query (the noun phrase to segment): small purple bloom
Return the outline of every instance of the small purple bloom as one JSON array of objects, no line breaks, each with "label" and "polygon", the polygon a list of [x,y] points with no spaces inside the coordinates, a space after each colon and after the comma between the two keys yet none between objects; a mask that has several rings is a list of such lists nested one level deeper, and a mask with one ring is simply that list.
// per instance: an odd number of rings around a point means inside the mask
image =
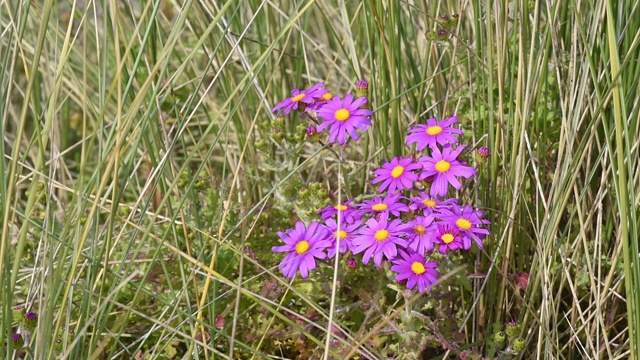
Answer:
[{"label": "small purple bloom", "polygon": [[307,278],[310,270],[316,269],[316,258],[323,259],[327,256],[324,251],[331,245],[331,241],[326,238],[327,230],[325,226],[313,221],[307,228],[301,221],[298,221],[293,229],[289,229],[285,232],[278,232],[279,237],[286,243],[282,246],[274,246],[271,252],[290,252],[284,258],[278,268],[283,271],[284,276],[288,278],[294,278],[299,269],[302,278]]},{"label": "small purple bloom", "polygon": [[355,259],[351,258],[352,259],[347,260],[346,264],[349,270],[355,270],[357,266],[357,263]]},{"label": "small purple bloom", "polygon": [[362,80],[358,80],[356,84],[357,89],[361,91],[367,91],[369,87],[369,83],[365,80],[361,79]]},{"label": "small purple bloom", "polygon": [[411,198],[409,206],[411,210],[423,210],[424,215],[436,214],[442,209],[447,207],[452,204],[457,204],[457,199],[453,198],[444,200],[440,200],[435,197],[430,196],[429,194],[423,191],[419,194],[421,195]]},{"label": "small purple bloom", "polygon": [[406,241],[400,237],[400,233],[398,228],[401,224],[401,220],[397,219],[390,221],[388,219],[388,214],[383,214],[377,219],[370,219],[366,222],[366,226],[360,229],[359,234],[352,242],[353,248],[352,253],[357,254],[364,251],[362,262],[366,265],[373,256],[375,266],[380,267],[383,259],[383,254],[388,259],[393,259],[397,256],[398,246],[403,247],[407,246]]},{"label": "small purple bloom", "polygon": [[447,223],[452,226],[457,228],[460,232],[463,242],[463,247],[466,251],[471,248],[471,239],[475,240],[475,241],[481,249],[483,246],[482,240],[485,236],[490,234],[489,230],[478,227],[486,224],[490,224],[489,220],[482,219],[483,213],[479,210],[474,211],[473,207],[468,205],[464,206],[452,205],[449,210],[443,210],[440,216],[443,222]]},{"label": "small purple bloom", "polygon": [[397,157],[386,163],[380,168],[374,171],[377,176],[371,183],[376,184],[382,182],[379,189],[379,192],[384,192],[387,188],[390,193],[394,193],[396,189],[401,190],[413,188],[413,182],[418,180],[418,176],[412,171],[422,169],[422,165],[414,162],[413,158],[407,158]]},{"label": "small purple bloom", "polygon": [[405,199],[400,193],[397,194],[390,194],[385,197],[376,196],[371,200],[366,200],[357,205],[356,216],[360,218],[366,214],[373,216],[379,214],[391,214],[398,217],[401,215],[401,212],[410,212],[409,206],[399,201]]},{"label": "small purple bloom", "polygon": [[351,224],[343,222],[338,231],[338,223],[332,219],[327,219],[325,223],[329,231],[328,237],[331,242],[331,246],[328,247],[328,257],[331,258],[335,256],[336,252],[336,245],[339,239],[339,252],[343,254],[348,250],[352,250],[353,247],[352,242],[357,233],[357,229],[362,225],[362,221],[358,220]]},{"label": "small purple bloom", "polygon": [[319,83],[308,89],[301,91],[297,89],[292,89],[292,97],[285,99],[275,106],[272,110],[273,113],[282,108],[285,114],[289,114],[293,110],[298,110],[300,104],[304,104],[304,106],[314,103],[318,99],[328,92],[323,88],[324,84],[323,83]]},{"label": "small purple bloom", "polygon": [[451,127],[450,126],[459,120],[457,116],[450,117],[452,118],[438,121],[434,118],[427,119],[427,124],[420,124],[416,125],[410,130],[406,140],[407,145],[417,143],[416,148],[417,151],[421,151],[428,146],[433,149],[437,148],[436,144],[445,145],[457,142],[457,134],[463,134],[462,130]]},{"label": "small purple bloom", "polygon": [[306,131],[306,135],[309,136],[314,136],[317,132],[317,128],[315,126],[311,125],[307,127]]},{"label": "small purple bloom", "polygon": [[485,146],[482,146],[477,149],[477,153],[480,157],[485,158],[485,159],[489,157],[490,153],[489,148]]},{"label": "small purple bloom", "polygon": [[445,225],[437,224],[437,231],[434,235],[434,239],[439,245],[439,249],[440,253],[445,254],[449,251],[455,251],[464,248],[463,239],[459,234],[459,230],[455,227],[449,225]]},{"label": "small purple bloom", "polygon": [[434,262],[427,262],[424,256],[420,254],[414,253],[410,255],[401,251],[401,256],[393,261],[394,265],[390,269],[398,274],[394,279],[399,282],[406,280],[407,281],[406,285],[407,289],[413,289],[417,284],[419,293],[422,293],[426,290],[431,291],[431,287],[436,283],[438,278],[441,274],[437,271],[438,263]]},{"label": "small purple bloom", "polygon": [[354,221],[355,209],[351,204],[353,200],[349,199],[341,204],[331,205],[319,210],[318,213],[323,220],[331,219],[334,215],[340,214],[342,221],[346,221],[350,223]]},{"label": "small purple bloom", "polygon": [[333,143],[337,142],[340,145],[344,145],[348,135],[355,140],[359,139],[356,128],[366,132],[372,124],[369,118],[372,114],[371,110],[359,108],[367,102],[367,97],[361,97],[355,100],[353,94],[347,94],[343,100],[339,97],[335,97],[327,101],[325,105],[318,109],[318,115],[325,120],[318,128],[319,132],[330,126],[330,133],[329,142]]},{"label": "small purple bloom", "polygon": [[424,254],[432,251],[434,247],[432,239],[434,217],[430,215],[426,216],[417,216],[411,221],[400,226],[401,231],[407,234],[406,238],[409,248],[420,254]]},{"label": "small purple bloom", "polygon": [[435,176],[429,193],[433,196],[438,196],[442,197],[446,196],[449,183],[456,189],[460,190],[462,186],[457,177],[471,178],[477,173],[473,168],[462,165],[457,159],[460,153],[464,150],[465,146],[459,146],[453,151],[450,145],[444,147],[442,153],[437,147],[433,149],[432,156],[427,156],[420,158],[419,162],[423,164],[423,170],[420,175],[421,180],[422,179],[432,176]]}]

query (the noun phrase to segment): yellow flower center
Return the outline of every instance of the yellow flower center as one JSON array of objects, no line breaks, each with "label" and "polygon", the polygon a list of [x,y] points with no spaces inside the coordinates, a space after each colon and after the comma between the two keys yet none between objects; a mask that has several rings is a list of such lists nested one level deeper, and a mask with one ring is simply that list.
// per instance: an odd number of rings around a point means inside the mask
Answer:
[{"label": "yellow flower center", "polygon": [[295,251],[299,254],[303,254],[307,252],[310,246],[308,242],[304,240],[296,244],[295,249]]},{"label": "yellow flower center", "polygon": [[321,101],[325,101],[329,100],[333,98],[333,95],[332,94],[328,92],[329,93],[324,94],[323,96],[318,99]]},{"label": "yellow flower center", "polygon": [[427,232],[426,231],[425,227],[424,227],[420,225],[418,225],[413,228],[414,234],[422,236],[423,235]]},{"label": "yellow flower center", "polygon": [[397,166],[392,170],[391,175],[392,177],[396,179],[400,177],[404,172],[404,167],[402,166]]},{"label": "yellow flower center", "polygon": [[384,230],[377,230],[374,236],[376,240],[380,242],[384,241],[388,238],[389,234],[389,232],[390,231],[382,229]]},{"label": "yellow flower center", "polygon": [[436,125],[437,126],[432,126],[427,128],[426,133],[429,135],[434,136],[439,134],[442,132],[442,128],[441,127]]},{"label": "yellow flower center", "polygon": [[350,117],[350,113],[347,109],[341,108],[335,112],[335,116],[336,120],[341,121],[341,122],[344,121],[348,120]]},{"label": "yellow flower center", "polygon": [[383,211],[388,209],[388,205],[384,203],[380,203],[372,206],[372,209],[375,211]]},{"label": "yellow flower center", "polygon": [[334,232],[334,236],[337,240],[341,240],[347,238],[347,232],[343,230],[339,230],[341,231],[336,231]]},{"label": "yellow flower center", "polygon": [[443,173],[447,172],[450,169],[451,165],[448,161],[444,160],[441,160],[436,163],[435,168],[438,172]]},{"label": "yellow flower center", "polygon": [[436,205],[435,201],[428,199],[426,199],[421,202],[426,206],[432,208],[436,206]]},{"label": "yellow flower center", "polygon": [[442,241],[446,244],[450,244],[454,239],[454,236],[450,233],[446,233],[441,236]]},{"label": "yellow flower center", "polygon": [[456,225],[460,228],[465,230],[469,230],[472,226],[471,222],[468,220],[463,218],[459,218],[456,222]]},{"label": "yellow flower center", "polygon": [[292,103],[293,102],[297,102],[303,99],[306,95],[307,94],[301,93],[291,98]]},{"label": "yellow flower center", "polygon": [[347,210],[347,206],[343,204],[337,204],[339,205],[335,205],[334,208],[338,211],[343,211]]},{"label": "yellow flower center", "polygon": [[420,262],[416,262],[413,262],[411,266],[411,270],[417,275],[419,275],[423,274],[426,270],[424,266],[425,265]]}]

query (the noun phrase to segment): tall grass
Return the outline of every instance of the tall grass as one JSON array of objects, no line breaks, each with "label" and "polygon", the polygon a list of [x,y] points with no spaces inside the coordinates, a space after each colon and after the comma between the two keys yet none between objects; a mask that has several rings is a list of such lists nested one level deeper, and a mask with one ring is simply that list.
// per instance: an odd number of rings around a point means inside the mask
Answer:
[{"label": "tall grass", "polygon": [[[57,357],[76,359],[179,356],[185,358],[259,358],[271,355],[272,335],[286,326],[305,335],[315,355],[340,356],[326,347],[328,318],[343,336],[331,336],[353,353],[379,359],[382,355],[370,343],[403,309],[381,316],[377,326],[354,331],[310,295],[308,282],[283,280],[267,252],[277,241],[265,227],[288,226],[290,219],[278,217],[279,205],[306,182],[318,181],[349,196],[370,189],[368,172],[378,163],[405,152],[404,135],[410,125],[427,117],[460,116],[470,144],[489,146],[492,154],[480,177],[466,189],[492,220],[492,236],[466,273],[474,273],[470,296],[457,299],[465,342],[480,347],[505,322],[519,321],[527,346],[522,358],[570,358],[638,359],[640,339],[640,272],[638,241],[638,175],[640,11],[634,2],[537,1],[296,1],[48,1],[0,2],[0,101],[2,238],[0,244],[1,356],[12,359],[11,337],[17,326],[11,308],[22,303],[40,316],[28,352],[33,359]],[[276,148],[256,149],[260,124],[274,117],[269,110],[292,89],[322,81],[337,94],[353,91],[358,78],[368,79],[375,124],[365,139],[337,153],[318,145],[304,145],[303,156],[278,164]],[[426,40],[425,32],[439,29],[438,17],[460,13],[460,24],[443,44]],[[265,294],[266,283],[279,289],[277,300]],[[528,284],[521,289],[515,280],[528,275]],[[259,310],[264,312],[259,321],[251,317]]]}]

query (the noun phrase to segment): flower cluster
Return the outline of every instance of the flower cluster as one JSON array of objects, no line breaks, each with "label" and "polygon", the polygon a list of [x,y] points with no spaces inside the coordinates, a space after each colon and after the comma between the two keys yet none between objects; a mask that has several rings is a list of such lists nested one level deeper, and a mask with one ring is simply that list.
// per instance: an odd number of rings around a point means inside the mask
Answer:
[{"label": "flower cluster", "polygon": [[288,253],[279,266],[287,278],[294,278],[298,270],[305,279],[311,270],[316,268],[316,260],[331,258],[338,253],[362,254],[362,263],[366,265],[372,260],[376,267],[381,267],[384,260],[391,261],[391,270],[396,273],[395,281],[406,284],[407,289],[417,288],[420,293],[431,289],[439,277],[438,262],[429,261],[431,252],[436,251],[444,255],[455,251],[471,249],[474,242],[482,249],[484,237],[491,233],[484,227],[490,221],[483,219],[483,212],[468,205],[460,204],[457,198],[447,198],[451,187],[457,190],[462,189],[461,178],[472,178],[477,172],[459,157],[465,147],[456,143],[462,131],[451,126],[459,120],[455,117],[443,120],[429,119],[426,124],[418,124],[411,129],[406,140],[407,145],[416,144],[417,151],[428,150],[426,155],[419,157],[396,157],[373,172],[376,176],[371,182],[378,187],[378,193],[370,199],[357,203],[352,199],[318,210],[322,222],[313,222],[307,226],[300,221],[295,224],[295,228],[278,233],[286,245],[273,247],[272,251]]},{"label": "flower cluster", "polygon": [[282,112],[287,116],[294,110],[309,116],[314,124],[306,127],[306,133],[308,137],[315,139],[317,133],[329,128],[329,142],[345,145],[349,137],[355,140],[359,138],[357,130],[367,131],[372,124],[370,118],[372,112],[365,107],[368,101],[365,95],[368,85],[366,81],[360,80],[357,85],[358,89],[356,96],[348,94],[343,98],[334,96],[324,88],[324,83],[319,83],[306,90],[292,89],[291,97],[283,100],[272,109],[273,113]]}]

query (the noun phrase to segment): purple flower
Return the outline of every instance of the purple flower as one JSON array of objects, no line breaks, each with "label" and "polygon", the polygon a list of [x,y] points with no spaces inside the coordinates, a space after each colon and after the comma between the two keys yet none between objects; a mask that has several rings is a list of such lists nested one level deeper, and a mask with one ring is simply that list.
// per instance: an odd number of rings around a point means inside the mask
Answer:
[{"label": "purple flower", "polygon": [[416,125],[410,130],[406,140],[406,144],[409,145],[413,143],[417,143],[416,150],[420,151],[428,146],[433,149],[437,148],[436,144],[445,145],[457,142],[457,138],[455,134],[462,134],[463,131],[449,126],[458,121],[458,116],[453,116],[451,118],[439,121],[434,118],[427,119],[427,124],[420,124]]},{"label": "purple flower", "polygon": [[410,212],[409,206],[399,201],[405,198],[399,194],[390,194],[383,198],[379,196],[375,196],[373,200],[366,200],[357,205],[358,209],[355,214],[360,218],[366,214],[374,215],[379,214],[390,214],[399,217],[401,212]]},{"label": "purple flower", "polygon": [[481,210],[474,211],[473,207],[468,205],[464,206],[454,205],[448,210],[443,210],[441,214],[442,221],[451,225],[459,230],[463,241],[463,248],[467,250],[471,248],[471,239],[475,240],[475,241],[481,249],[483,247],[482,240],[485,236],[490,234],[489,230],[478,227],[481,225],[490,224],[489,221],[481,218],[483,214]]},{"label": "purple flower", "polygon": [[353,200],[349,199],[341,204],[331,205],[319,210],[318,213],[323,220],[329,219],[336,215],[340,212],[341,219],[350,223],[354,221],[355,209],[351,204]]},{"label": "purple flower", "polygon": [[480,157],[485,159],[489,157],[490,153],[490,152],[489,148],[485,146],[481,146],[481,147],[477,149],[477,153]]},{"label": "purple flower", "polygon": [[300,104],[308,105],[313,103],[327,93],[327,90],[323,89],[324,83],[319,83],[308,89],[301,91],[297,89],[292,89],[292,97],[286,99],[282,101],[273,108],[271,112],[275,112],[280,109],[283,109],[284,113],[289,114],[293,108],[293,110],[298,110]]},{"label": "purple flower", "polygon": [[350,270],[355,270],[357,266],[357,263],[355,259],[351,258],[346,261],[347,268]]},{"label": "purple flower", "polygon": [[433,228],[433,216],[430,215],[426,216],[417,216],[411,221],[405,224],[401,225],[399,229],[403,232],[407,234],[406,238],[409,248],[420,254],[425,254],[426,252],[430,252],[434,249],[432,238]]},{"label": "purple flower", "polygon": [[440,200],[436,198],[431,196],[423,191],[419,196],[411,198],[409,206],[411,210],[423,210],[424,215],[436,214],[442,209],[447,207],[452,204],[457,204],[457,199],[453,198],[444,200]]},{"label": "purple flower", "polygon": [[336,221],[332,219],[327,219],[325,223],[329,231],[328,237],[331,242],[331,246],[328,249],[328,257],[331,258],[336,254],[336,244],[339,239],[339,252],[344,253],[348,250],[352,250],[353,246],[352,241],[357,233],[357,229],[362,225],[362,221],[358,220],[351,224],[343,222],[338,231],[338,225]]},{"label": "purple flower", "polygon": [[445,254],[449,251],[455,251],[460,249],[464,247],[463,241],[462,237],[460,237],[458,229],[449,225],[445,225],[437,224],[437,230],[434,237],[435,241],[440,244],[439,249],[440,253]]},{"label": "purple flower", "polygon": [[390,221],[388,219],[388,214],[382,214],[378,220],[374,219],[369,219],[366,224],[367,226],[360,229],[359,236],[355,237],[352,242],[353,248],[352,253],[357,254],[364,251],[362,262],[367,265],[372,256],[377,267],[381,266],[383,255],[388,259],[394,259],[397,255],[397,246],[406,247],[407,245],[406,241],[400,238],[400,233],[398,228],[402,221],[398,219]]},{"label": "purple flower", "polygon": [[380,168],[374,171],[377,176],[371,183],[376,184],[382,182],[379,189],[379,192],[384,192],[387,188],[390,193],[394,193],[396,189],[401,190],[413,188],[413,182],[418,180],[418,176],[412,171],[417,170],[422,168],[422,165],[414,162],[413,158],[407,158],[397,157],[386,163]]},{"label": "purple flower", "polygon": [[326,258],[325,249],[331,246],[331,241],[326,238],[327,231],[326,227],[316,222],[312,222],[307,228],[300,220],[295,225],[295,229],[289,229],[285,232],[278,232],[279,237],[286,243],[282,246],[274,246],[271,252],[290,252],[284,258],[278,268],[283,271],[284,276],[290,278],[294,278],[299,269],[302,278],[307,278],[310,270],[316,269],[316,263],[315,258],[322,259]]},{"label": "purple flower", "polygon": [[444,197],[447,193],[449,183],[456,189],[461,189],[461,184],[457,177],[471,178],[477,173],[473,168],[462,165],[457,159],[460,153],[464,150],[464,146],[459,146],[454,150],[448,145],[444,147],[442,153],[437,147],[433,149],[432,156],[427,156],[420,158],[419,162],[423,164],[423,170],[420,175],[421,180],[432,176],[434,177],[430,192],[431,196],[439,196]]},{"label": "purple flower", "polygon": [[322,131],[331,125],[329,142],[344,145],[348,135],[355,140],[359,139],[356,128],[366,132],[372,124],[368,116],[372,115],[371,110],[359,108],[367,102],[367,97],[361,97],[355,100],[353,94],[347,94],[343,100],[339,97],[335,97],[327,101],[325,105],[318,109],[318,115],[325,120],[318,128],[318,131]]},{"label": "purple flower", "polygon": [[326,93],[317,99],[311,104],[307,106],[307,109],[312,111],[316,111],[326,104],[327,101],[332,99],[334,95],[327,91]]},{"label": "purple flower", "polygon": [[415,253],[410,255],[401,251],[401,258],[394,259],[394,264],[390,269],[398,274],[395,278],[396,281],[407,281],[406,285],[407,289],[413,289],[417,284],[420,294],[426,290],[431,291],[431,287],[436,283],[438,278],[441,274],[437,271],[438,263],[434,262],[427,262],[423,255]]}]

